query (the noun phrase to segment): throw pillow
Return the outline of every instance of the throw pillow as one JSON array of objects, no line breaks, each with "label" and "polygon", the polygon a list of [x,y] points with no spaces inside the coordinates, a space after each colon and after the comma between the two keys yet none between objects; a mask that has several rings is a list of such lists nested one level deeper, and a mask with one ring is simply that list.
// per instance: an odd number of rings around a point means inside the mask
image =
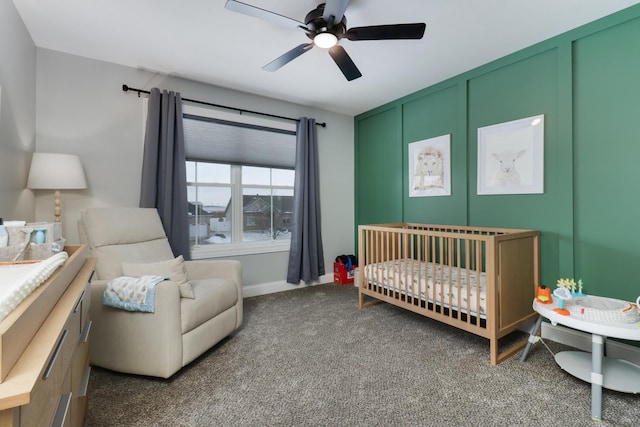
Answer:
[{"label": "throw pillow", "polygon": [[124,276],[139,277],[146,275],[154,275],[166,277],[172,281],[177,283],[179,287],[181,297],[194,299],[193,290],[187,276],[184,266],[184,259],[181,255],[172,260],[163,261],[152,263],[139,264],[131,263],[122,263],[122,272]]}]

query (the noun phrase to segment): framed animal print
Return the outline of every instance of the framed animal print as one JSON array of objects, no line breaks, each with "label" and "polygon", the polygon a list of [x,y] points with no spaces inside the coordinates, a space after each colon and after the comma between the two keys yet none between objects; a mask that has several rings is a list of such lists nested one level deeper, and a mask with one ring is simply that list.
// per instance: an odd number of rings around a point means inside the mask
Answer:
[{"label": "framed animal print", "polygon": [[409,163],[408,170],[409,178],[409,197],[451,196],[451,169],[450,146],[450,135],[444,135],[411,143],[408,145]]},{"label": "framed animal print", "polygon": [[478,163],[477,190],[477,195],[510,194],[539,194],[544,192],[544,115],[538,115],[504,123],[478,128],[478,148],[477,159]]}]

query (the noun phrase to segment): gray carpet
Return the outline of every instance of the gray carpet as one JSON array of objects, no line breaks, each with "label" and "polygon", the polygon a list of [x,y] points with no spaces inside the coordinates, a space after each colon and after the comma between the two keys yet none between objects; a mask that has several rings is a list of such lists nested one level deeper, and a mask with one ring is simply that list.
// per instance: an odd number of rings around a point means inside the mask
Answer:
[{"label": "gray carpet", "polygon": [[[496,367],[489,366],[489,341],[383,303],[361,311],[357,306],[357,288],[330,284],[245,299],[245,326],[168,380],[120,374],[97,368],[92,369],[89,387],[89,412],[86,426],[488,426],[637,426],[640,421],[640,396],[604,390],[603,422],[597,423],[590,419],[590,385],[565,373],[555,364],[552,354],[541,344],[535,345],[526,362],[519,361],[519,353]],[[547,343],[553,352],[564,349],[556,343]]]}]

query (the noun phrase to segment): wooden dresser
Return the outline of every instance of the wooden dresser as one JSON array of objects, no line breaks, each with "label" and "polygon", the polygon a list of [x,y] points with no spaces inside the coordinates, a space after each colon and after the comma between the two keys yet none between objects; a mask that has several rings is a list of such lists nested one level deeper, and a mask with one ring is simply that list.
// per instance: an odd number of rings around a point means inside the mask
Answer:
[{"label": "wooden dresser", "polygon": [[71,268],[71,265],[64,264],[43,286],[56,279],[56,275],[65,278],[64,289],[58,299],[51,302],[52,307],[48,315],[42,317],[42,322],[38,327],[34,327],[34,334],[0,385],[0,427],[37,426],[82,426],[86,417],[88,405],[87,390],[90,371],[89,360],[89,335],[91,324],[89,307],[91,299],[89,285],[94,269],[95,259],[85,257],[78,261],[79,269],[76,274],[65,274],[65,268]]}]

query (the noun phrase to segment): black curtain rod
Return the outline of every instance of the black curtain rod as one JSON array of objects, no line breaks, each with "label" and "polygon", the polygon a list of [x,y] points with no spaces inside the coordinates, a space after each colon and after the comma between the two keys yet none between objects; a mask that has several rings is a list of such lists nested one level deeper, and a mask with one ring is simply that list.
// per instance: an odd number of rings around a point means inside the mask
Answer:
[{"label": "black curtain rod", "polygon": [[[299,119],[276,115],[233,107],[216,104],[202,101],[185,98],[181,98],[184,101],[204,105],[236,111],[240,113],[248,113],[270,117],[275,118],[292,121],[299,122]],[[150,91],[145,90],[141,89],[132,88],[125,84],[123,84],[121,89],[125,92],[131,91],[139,93],[138,94],[139,97],[141,93],[150,94]],[[324,123],[316,123],[316,125],[326,128],[327,124],[323,122]]]}]

